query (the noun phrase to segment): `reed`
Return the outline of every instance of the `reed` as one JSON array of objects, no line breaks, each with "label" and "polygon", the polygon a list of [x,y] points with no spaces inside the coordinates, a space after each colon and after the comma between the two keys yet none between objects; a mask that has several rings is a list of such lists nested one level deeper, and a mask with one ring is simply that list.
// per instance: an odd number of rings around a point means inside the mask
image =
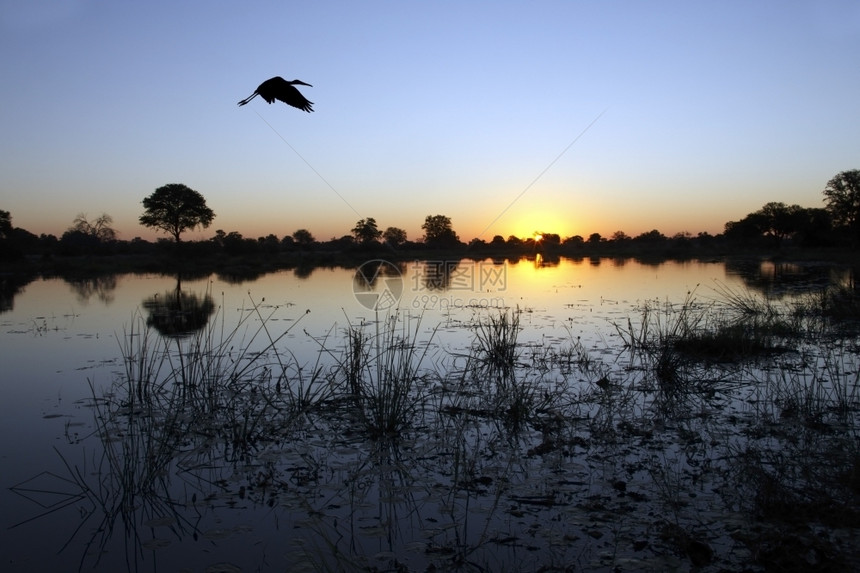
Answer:
[{"label": "reed", "polygon": [[478,353],[478,358],[487,366],[498,369],[511,369],[515,366],[518,357],[517,346],[517,341],[520,329],[519,323],[521,311],[518,309],[509,311],[505,310],[501,311],[496,315],[491,315],[477,321],[474,326],[475,342]]},{"label": "reed", "polygon": [[405,319],[398,311],[375,323],[375,334],[366,332],[366,326],[350,326],[347,330],[346,355],[339,360],[338,370],[348,389],[357,416],[367,433],[374,438],[394,438],[411,425],[413,414],[422,407],[424,398],[418,383],[423,378],[422,365],[435,332],[431,333],[429,341],[419,343],[420,319]]},{"label": "reed", "polygon": [[733,289],[720,281],[715,281],[712,289],[718,296],[718,301],[729,308],[733,312],[739,316],[744,317],[773,317],[779,315],[779,310],[769,299],[761,297],[748,289],[744,290]]},{"label": "reed", "polygon": [[[480,318],[466,332],[473,335],[463,354],[446,354],[421,327],[421,320],[399,312],[326,332],[314,362],[300,364],[264,306],[252,301],[234,327],[225,327],[223,317],[192,337],[158,337],[138,316],[119,338],[125,369],[107,392],[93,391],[101,449],[95,467],[67,467],[97,516],[90,556],[115,549],[105,539],[125,527],[130,554],[142,559],[147,520],[173,520],[177,536],[194,530],[208,499],[245,503],[309,526],[302,543],[305,566],[335,570],[357,564],[369,568],[500,569],[511,555],[528,560],[520,539],[539,549],[560,550],[558,557],[538,563],[545,568],[574,562],[573,551],[588,553],[590,540],[579,541],[583,523],[618,547],[631,540],[620,524],[642,538],[637,558],[672,547],[697,567],[709,564],[714,551],[700,535],[702,508],[726,505],[725,514],[709,515],[708,539],[714,539],[721,566],[744,560],[715,540],[759,543],[751,532],[787,524],[808,530],[822,523],[850,529],[859,524],[860,458],[856,436],[860,381],[855,339],[831,331],[795,341],[796,320],[780,307],[744,294],[725,293],[729,301],[699,301],[692,290],[680,304],[649,302],[615,328],[622,348],[617,354],[589,352],[578,338],[521,344],[519,308]],[[406,546],[423,548],[408,566],[390,558]],[[765,521],[743,529],[746,515]],[[543,523],[543,543],[529,524]],[[776,353],[792,339],[796,352]],[[667,562],[641,560],[659,570]],[[380,551],[378,534],[390,545]]]}]

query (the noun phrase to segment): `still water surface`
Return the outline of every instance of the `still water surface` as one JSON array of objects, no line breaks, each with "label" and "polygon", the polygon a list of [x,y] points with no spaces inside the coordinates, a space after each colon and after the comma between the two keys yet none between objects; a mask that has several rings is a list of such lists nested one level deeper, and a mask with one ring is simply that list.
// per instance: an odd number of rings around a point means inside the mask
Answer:
[{"label": "still water surface", "polygon": [[[307,367],[316,363],[324,346],[328,357],[344,350],[343,333],[348,324],[373,323],[383,314],[399,307],[409,326],[414,324],[435,350],[428,353],[426,368],[446,369],[453,364],[443,358],[467,350],[475,335],[470,327],[476,319],[507,309],[520,309],[521,345],[549,346],[576,339],[594,352],[608,352],[617,341],[616,325],[649,301],[681,303],[692,290],[699,299],[717,298],[714,287],[737,290],[762,289],[773,295],[784,294],[785,285],[820,285],[839,278],[839,271],[762,265],[734,266],[721,262],[665,262],[650,264],[629,260],[524,260],[516,261],[405,263],[396,268],[374,266],[362,276],[355,269],[333,268],[278,272],[243,281],[214,275],[194,278],[130,274],[90,280],[43,279],[25,285],[0,317],[0,361],[2,368],[0,411],[0,461],[3,467],[0,503],[4,531],[0,559],[4,571],[123,569],[130,564],[143,570],[265,570],[291,567],[292,558],[285,539],[301,544],[305,525],[295,520],[295,512],[259,506],[248,501],[226,503],[181,533],[169,525],[143,532],[114,531],[112,541],[100,549],[87,545],[97,524],[89,521],[77,532],[86,513],[94,511],[85,500],[74,500],[75,485],[67,480],[71,465],[84,474],[95,472],[100,445],[95,433],[93,399],[123,375],[120,339],[137,323],[158,313],[158,303],[176,295],[177,287],[188,300],[211,302],[204,319],[221,323],[228,332],[257,304],[273,339],[288,331],[278,342],[279,349]],[[376,544],[339,544],[339,551],[350,548],[366,556],[382,551],[414,551],[408,547],[392,548],[381,531]],[[129,538],[140,535],[143,552]],[[318,551],[332,550],[323,543]]]}]

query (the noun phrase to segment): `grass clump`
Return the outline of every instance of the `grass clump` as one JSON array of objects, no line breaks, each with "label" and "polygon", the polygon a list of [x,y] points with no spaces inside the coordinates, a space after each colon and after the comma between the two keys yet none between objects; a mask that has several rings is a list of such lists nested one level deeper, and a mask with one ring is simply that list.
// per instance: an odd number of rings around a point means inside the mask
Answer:
[{"label": "grass clump", "polygon": [[412,330],[397,312],[375,323],[376,333],[369,334],[364,325],[348,326],[346,355],[339,363],[340,376],[346,384],[351,403],[355,406],[354,412],[369,435],[374,438],[391,438],[397,436],[410,425],[414,414],[421,406],[422,400],[418,383],[422,377],[422,364],[429,349],[429,341],[421,348],[418,342],[420,325],[420,319],[415,321]]},{"label": "grass clump", "polygon": [[520,329],[519,323],[521,312],[518,308],[509,312],[505,310],[477,321],[474,327],[475,342],[478,352],[478,358],[481,363],[493,369],[509,370],[515,366],[518,357],[517,348],[517,340]]}]

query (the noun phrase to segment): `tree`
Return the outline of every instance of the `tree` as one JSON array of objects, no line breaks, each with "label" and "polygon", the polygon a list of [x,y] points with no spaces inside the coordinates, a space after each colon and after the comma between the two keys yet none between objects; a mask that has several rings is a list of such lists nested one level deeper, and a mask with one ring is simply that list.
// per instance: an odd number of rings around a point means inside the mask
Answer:
[{"label": "tree", "polygon": [[401,245],[407,241],[407,234],[405,230],[395,227],[389,227],[383,232],[382,236],[383,240],[390,245],[396,247]]},{"label": "tree", "polygon": [[6,239],[10,238],[13,229],[11,221],[11,215],[9,211],[0,210],[0,239]]},{"label": "tree", "polygon": [[295,244],[301,247],[307,247],[312,245],[315,241],[315,239],[311,233],[306,229],[300,229],[291,234]]},{"label": "tree", "polygon": [[831,240],[833,226],[830,212],[823,208],[805,208],[798,216],[798,220],[795,236],[795,240],[805,246],[821,246],[829,244]]},{"label": "tree", "polygon": [[575,235],[565,238],[562,244],[567,247],[581,247],[585,242],[584,238],[580,235]]},{"label": "tree", "polygon": [[382,233],[378,228],[375,219],[371,217],[372,218],[362,219],[357,222],[355,227],[351,231],[357,242],[363,245],[368,245],[377,242],[382,235]]},{"label": "tree", "polygon": [[91,222],[88,219],[86,213],[79,213],[73,221],[73,225],[67,231],[71,233],[79,233],[95,239],[99,242],[110,242],[116,239],[117,233],[111,226],[113,222],[112,216],[104,213]]},{"label": "tree", "polygon": [[778,246],[785,239],[790,237],[797,231],[802,219],[803,208],[798,205],[794,205],[788,206],[781,202],[769,202],[763,206],[761,210],[756,213],[761,215],[764,227],[762,230],[766,236],[774,237]]},{"label": "tree", "polygon": [[180,241],[181,232],[199,227],[207,228],[215,217],[215,213],[207,206],[204,197],[199,193],[182,184],[167,184],[157,189],[142,201],[145,211],[139,220],[142,225],[164,231],[172,236],[178,245]]},{"label": "tree", "polygon": [[[768,202],[760,209],[748,215],[739,221],[725,223],[725,236],[733,240],[738,241],[760,240],[764,239],[776,246],[780,246],[783,240],[793,238],[799,234],[811,231],[813,227],[808,224],[811,216],[807,209],[795,204],[789,206],[781,202]],[[803,236],[804,241],[814,240],[811,236]],[[816,221],[816,225],[821,222],[820,215],[814,217]]]},{"label": "tree", "polygon": [[280,241],[275,234],[269,234],[265,237],[259,237],[258,242],[265,252],[272,253],[277,252],[280,248]]},{"label": "tree", "polygon": [[825,197],[826,209],[830,212],[834,225],[847,228],[851,234],[854,241],[860,240],[860,170],[852,170],[839,173],[828,182],[823,192]]},{"label": "tree", "polygon": [[665,241],[666,237],[656,229],[646,232],[641,233],[634,238],[635,241],[640,242],[658,242]]},{"label": "tree", "polygon": [[424,242],[429,245],[442,246],[449,246],[459,244],[459,238],[453,230],[451,221],[449,217],[442,215],[426,216],[422,229],[425,231]]},{"label": "tree", "polygon": [[561,237],[557,233],[539,232],[535,234],[541,238],[539,240],[544,246],[551,247],[557,246],[561,244]]},{"label": "tree", "polygon": [[727,239],[738,242],[744,242],[759,239],[763,236],[763,230],[766,226],[766,222],[764,217],[759,211],[748,215],[738,221],[730,221],[724,224],[724,234]]}]

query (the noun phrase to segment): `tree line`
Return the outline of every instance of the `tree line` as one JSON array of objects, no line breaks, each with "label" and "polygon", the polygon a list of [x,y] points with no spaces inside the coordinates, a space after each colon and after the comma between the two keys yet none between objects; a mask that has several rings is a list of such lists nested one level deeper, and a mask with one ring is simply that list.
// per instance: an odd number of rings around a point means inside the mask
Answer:
[{"label": "tree line", "polygon": [[[575,235],[563,238],[557,233],[539,231],[527,238],[495,236],[489,241],[477,238],[465,243],[460,240],[449,217],[439,214],[427,216],[422,226],[423,236],[416,241],[410,241],[405,230],[391,226],[381,229],[373,217],[359,219],[347,235],[319,242],[308,229],[299,229],[281,238],[273,234],[255,239],[218,229],[210,239],[193,242],[197,251],[223,252],[227,254],[325,251],[365,252],[373,249],[416,250],[443,249],[449,250],[466,249],[491,252],[556,251],[561,253],[589,248],[602,249],[710,246],[778,248],[788,243],[802,247],[839,247],[856,249],[860,241],[860,169],[841,172],[828,181],[823,191],[824,208],[809,208],[777,202],[770,202],[739,220],[725,223],[724,232],[718,235],[681,233],[668,237],[655,229],[632,237],[620,230],[605,238],[596,232],[586,237]],[[127,241],[119,239],[111,216],[104,213],[91,220],[86,213],[79,213],[61,237],[43,234],[38,236],[13,226],[11,212],[0,210],[0,258],[10,260],[32,254],[59,255],[142,253],[182,243],[182,233],[199,228],[208,228],[216,218],[203,195],[179,182],[160,187],[142,201],[144,210],[139,219],[139,223],[169,236],[154,243],[138,238]]]}]

